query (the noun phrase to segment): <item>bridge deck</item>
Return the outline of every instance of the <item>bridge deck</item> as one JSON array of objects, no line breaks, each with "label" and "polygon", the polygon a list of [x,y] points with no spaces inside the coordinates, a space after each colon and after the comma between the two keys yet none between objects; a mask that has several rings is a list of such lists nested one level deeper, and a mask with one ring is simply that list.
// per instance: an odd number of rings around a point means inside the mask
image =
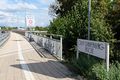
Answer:
[{"label": "bridge deck", "polygon": [[69,75],[71,75],[71,72],[63,65],[57,61],[53,59],[41,58],[29,43],[30,42],[27,42],[25,38],[20,35],[15,33],[11,33],[10,39],[5,43],[5,45],[0,48],[0,80],[74,80],[71,78],[69,78]]}]

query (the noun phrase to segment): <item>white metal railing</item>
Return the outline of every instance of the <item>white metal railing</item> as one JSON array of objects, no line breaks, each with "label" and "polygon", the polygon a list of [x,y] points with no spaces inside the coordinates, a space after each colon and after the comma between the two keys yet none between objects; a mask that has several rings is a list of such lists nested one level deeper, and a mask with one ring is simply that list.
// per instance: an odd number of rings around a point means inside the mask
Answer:
[{"label": "white metal railing", "polygon": [[0,47],[9,37],[10,32],[6,32],[2,33],[0,30]]},{"label": "white metal railing", "polygon": [[[57,58],[61,60],[62,60],[62,35],[46,34],[42,34],[41,32],[31,32],[27,31],[25,34],[26,37],[29,38],[31,37],[38,45],[42,47],[48,51]],[[55,39],[54,36],[59,37],[59,39]]]}]

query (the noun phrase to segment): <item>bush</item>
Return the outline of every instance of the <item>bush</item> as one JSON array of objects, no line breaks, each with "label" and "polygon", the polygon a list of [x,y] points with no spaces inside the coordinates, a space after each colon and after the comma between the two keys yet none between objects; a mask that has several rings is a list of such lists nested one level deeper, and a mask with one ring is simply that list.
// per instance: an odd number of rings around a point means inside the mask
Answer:
[{"label": "bush", "polygon": [[111,64],[110,67],[109,72],[106,71],[104,64],[98,64],[94,65],[92,69],[92,73],[94,73],[97,79],[100,80],[120,80],[120,63],[113,63],[115,64]]},{"label": "bush", "polygon": [[83,76],[89,80],[120,80],[120,63],[116,62],[112,64],[110,64],[110,68],[108,73],[105,66],[105,61],[92,56],[87,57],[89,56],[85,54],[81,54],[79,57],[79,58],[77,61],[74,57],[71,62],[73,62],[70,64],[73,64],[74,68],[77,68],[78,70],[79,71],[75,73],[82,75],[80,76]]},{"label": "bush", "polygon": [[[80,53],[79,58],[77,61],[74,57],[72,60],[72,64],[77,68],[79,72],[77,72],[81,75],[83,75],[83,76],[88,78],[91,77],[92,73],[92,68],[95,64],[100,63],[104,60],[102,60],[97,58],[86,54],[84,53]],[[93,79],[93,76],[92,77]]]}]

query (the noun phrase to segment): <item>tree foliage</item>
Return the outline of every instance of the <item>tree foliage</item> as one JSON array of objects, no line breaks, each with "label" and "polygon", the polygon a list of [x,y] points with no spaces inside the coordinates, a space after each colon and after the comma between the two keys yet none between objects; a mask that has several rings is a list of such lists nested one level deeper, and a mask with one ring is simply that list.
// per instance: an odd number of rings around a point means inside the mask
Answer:
[{"label": "tree foliage", "polygon": [[49,29],[46,27],[41,27],[37,26],[33,28],[35,31],[47,31]]},{"label": "tree foliage", "polygon": [[112,29],[115,34],[115,38],[118,40],[120,40],[120,0],[113,0],[115,1],[111,2],[111,7],[107,16],[106,17],[107,22],[112,26]]},{"label": "tree foliage", "polygon": [[[50,25],[49,27],[49,31],[50,33],[59,34],[63,35],[64,39],[63,43],[64,47],[65,57],[66,55],[68,59],[69,58],[75,54],[75,52],[73,55],[73,51],[75,51],[75,47],[77,39],[77,38],[86,39],[87,39],[87,35],[88,19],[88,0],[79,0],[77,1],[76,1],[74,5],[71,8],[71,10],[66,10],[68,11],[62,13],[67,13],[63,16],[60,16],[53,20]],[[110,25],[106,23],[105,16],[107,15],[108,11],[109,0],[92,0],[92,6],[91,4],[92,9],[91,14],[91,40],[102,41],[109,42],[111,45],[114,38],[112,37],[114,36],[111,30],[111,29]],[[66,1],[68,0],[64,0]]]},{"label": "tree foliage", "polygon": [[1,26],[1,28],[0,26],[1,30],[12,30],[17,29],[17,27],[13,27]]},{"label": "tree foliage", "polygon": [[78,0],[57,0],[56,3],[51,5],[50,8],[50,13],[53,13],[51,14],[52,16],[55,12],[56,15],[62,16],[66,15],[68,11],[70,11],[75,4]]},{"label": "tree foliage", "polygon": [[114,54],[112,58],[114,61],[116,60],[120,61],[120,40],[119,42],[120,38],[120,0],[113,0],[110,4],[109,10],[107,15],[106,16],[106,21],[110,26],[111,24],[112,29],[113,34],[114,32],[114,38],[117,40],[114,44],[114,51],[113,49],[114,53]]}]

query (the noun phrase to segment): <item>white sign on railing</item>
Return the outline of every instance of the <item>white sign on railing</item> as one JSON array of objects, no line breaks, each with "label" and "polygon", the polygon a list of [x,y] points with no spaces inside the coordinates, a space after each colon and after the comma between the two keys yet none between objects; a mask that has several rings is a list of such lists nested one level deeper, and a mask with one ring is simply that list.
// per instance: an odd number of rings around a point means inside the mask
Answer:
[{"label": "white sign on railing", "polygon": [[109,68],[109,44],[105,42],[101,42],[88,40],[78,39],[77,42],[77,60],[79,56],[79,52],[88,53],[86,54],[92,55],[98,57],[102,59],[105,59],[107,64],[107,71]]}]

